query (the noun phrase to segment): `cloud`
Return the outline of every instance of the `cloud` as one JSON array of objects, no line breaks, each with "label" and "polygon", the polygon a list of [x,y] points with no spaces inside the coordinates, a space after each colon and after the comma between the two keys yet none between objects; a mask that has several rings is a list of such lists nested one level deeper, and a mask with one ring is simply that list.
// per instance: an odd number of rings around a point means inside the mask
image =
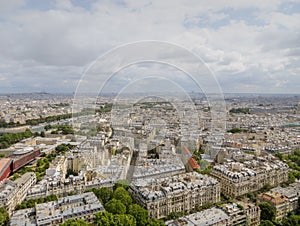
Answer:
[{"label": "cloud", "polygon": [[[79,79],[82,72],[92,61],[112,48],[125,43],[149,39],[168,41],[181,45],[199,55],[216,74],[222,84],[225,92],[235,90],[240,92],[256,90],[264,90],[268,87],[267,92],[287,92],[286,86],[289,85],[289,92],[299,92],[299,83],[294,77],[299,74],[300,40],[300,9],[292,6],[297,3],[288,0],[244,1],[211,1],[205,0],[173,1],[169,0],[163,1],[154,0],[142,1],[125,0],[111,1],[87,1],[83,2],[67,0],[49,2],[39,9],[32,6],[34,0],[20,1],[1,1],[0,8],[2,13],[0,17],[0,74],[15,87],[25,86],[30,88],[31,84],[34,89],[44,89],[55,90],[57,86],[61,89],[71,90]],[[275,73],[277,78],[271,78]],[[56,80],[66,81],[61,83]]]},{"label": "cloud", "polygon": [[25,6],[25,0],[12,0],[8,1],[0,1],[0,12],[4,13],[7,12],[14,10],[23,6],[24,4]]},{"label": "cloud", "polygon": [[73,9],[73,5],[71,1],[72,0],[56,0],[55,3],[55,7],[59,9],[64,9],[69,10]]}]

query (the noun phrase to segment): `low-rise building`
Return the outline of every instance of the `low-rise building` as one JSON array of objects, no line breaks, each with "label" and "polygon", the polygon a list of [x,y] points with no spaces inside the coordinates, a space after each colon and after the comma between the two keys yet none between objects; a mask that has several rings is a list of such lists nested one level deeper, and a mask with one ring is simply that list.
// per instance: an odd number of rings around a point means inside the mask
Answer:
[{"label": "low-rise building", "polygon": [[27,192],[30,188],[32,185],[36,184],[36,177],[35,173],[31,172],[28,172],[23,175],[15,181],[6,180],[1,182],[0,187],[0,206],[4,206],[10,215],[13,211],[14,211],[15,207],[19,204],[25,199]]},{"label": "low-rise building", "polygon": [[73,218],[82,219],[86,221],[92,223],[95,213],[99,212],[104,211],[104,208],[97,198],[94,193],[90,192],[77,195],[69,196],[61,198],[56,201],[49,202],[40,204],[36,204],[35,208],[30,208],[16,211],[12,216],[10,220],[10,226],[27,226],[58,225],[64,222],[69,219]]},{"label": "low-rise building", "polygon": [[131,184],[129,191],[136,202],[148,210],[150,217],[158,219],[164,218],[173,212],[181,212],[194,210],[198,207],[208,203],[215,203],[220,201],[220,183],[215,179],[206,175],[199,174],[195,172],[191,172],[189,173],[181,174],[169,177],[144,180],[138,180],[132,183]]}]

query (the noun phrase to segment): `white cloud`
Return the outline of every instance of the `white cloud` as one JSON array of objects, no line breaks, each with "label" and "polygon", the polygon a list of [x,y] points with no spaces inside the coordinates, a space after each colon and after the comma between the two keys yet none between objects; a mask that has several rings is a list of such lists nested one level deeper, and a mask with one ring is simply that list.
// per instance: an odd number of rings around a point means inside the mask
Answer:
[{"label": "white cloud", "polygon": [[[286,1],[281,0],[227,1],[223,0],[217,1],[199,0],[179,1],[139,1],[127,0],[123,2],[119,1],[95,1],[90,7],[82,8],[69,0],[59,0],[53,1],[53,7],[48,10],[31,9],[29,5],[22,8],[24,1],[4,1],[0,2],[0,8],[6,12],[0,20],[0,60],[0,74],[13,83],[20,83],[21,79],[11,76],[16,74],[21,77],[28,76],[27,85],[30,86],[31,77],[36,79],[35,73],[39,76],[41,86],[53,78],[62,77],[62,81],[68,81],[72,84],[79,79],[82,69],[97,57],[115,46],[129,42],[153,39],[173,42],[183,46],[195,52],[217,73],[218,78],[223,82],[225,91],[230,91],[236,83],[227,83],[225,79],[230,80],[234,78],[239,83],[240,91],[252,90],[254,83],[259,91],[261,86],[269,86],[269,90],[290,84],[292,92],[298,92],[297,84],[289,83],[288,74],[295,76],[299,73],[300,39],[299,29],[300,13],[286,14],[279,11],[281,4]],[[231,9],[237,14],[239,10],[252,9],[257,17],[257,22],[252,19],[253,14],[244,15],[242,20],[229,13],[227,9]],[[273,72],[278,74],[277,83],[272,78]],[[214,22],[223,22],[215,28]],[[248,81],[253,84],[243,84]],[[262,85],[262,80],[267,83]],[[25,79],[22,84],[26,83]]]}]

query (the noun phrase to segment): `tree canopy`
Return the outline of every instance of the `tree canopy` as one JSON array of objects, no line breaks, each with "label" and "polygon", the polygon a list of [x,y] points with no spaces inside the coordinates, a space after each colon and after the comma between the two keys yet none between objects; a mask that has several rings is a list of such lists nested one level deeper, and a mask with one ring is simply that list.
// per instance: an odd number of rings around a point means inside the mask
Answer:
[{"label": "tree canopy", "polygon": [[262,222],[261,220],[260,226],[275,226],[272,222],[272,221],[267,220],[263,220]]},{"label": "tree canopy", "polygon": [[12,133],[5,133],[0,135],[0,149],[2,149],[10,147],[11,145],[16,143],[26,138],[29,138],[33,136],[32,132],[28,129],[27,128],[24,132]]},{"label": "tree canopy", "polygon": [[293,215],[293,214],[287,218],[284,218],[282,221],[282,225],[287,226],[293,226],[300,225],[300,215]]},{"label": "tree canopy", "polygon": [[110,200],[111,200],[113,193],[109,188],[103,187],[99,189],[97,188],[93,188],[89,190],[86,191],[90,191],[93,192],[96,196],[102,203],[104,205]]},{"label": "tree canopy", "polygon": [[112,199],[105,204],[105,209],[109,212],[115,214],[125,214],[126,212],[126,206],[119,200],[112,198],[114,199]]},{"label": "tree canopy", "polygon": [[66,221],[63,223],[59,225],[61,226],[89,226],[89,224],[83,220],[81,219],[70,219]]},{"label": "tree canopy", "polygon": [[259,206],[261,210],[261,220],[267,220],[271,221],[275,219],[276,214],[276,210],[275,207],[270,204],[271,203],[265,202],[261,202],[259,205]]},{"label": "tree canopy", "polygon": [[125,225],[132,226],[136,226],[136,221],[134,217],[130,215],[126,214],[117,214],[115,215],[106,211],[98,213],[96,213],[94,222],[96,225],[103,226],[121,226]]},{"label": "tree canopy", "polygon": [[121,201],[127,208],[132,202],[132,199],[128,193],[125,189],[124,187],[120,187],[116,188],[116,189],[113,194],[113,198],[114,198]]},{"label": "tree canopy", "polygon": [[5,208],[4,207],[0,207],[0,226],[5,225],[8,220],[9,215],[8,214]]},{"label": "tree canopy", "polygon": [[129,214],[135,217],[137,224],[137,225],[142,226],[147,225],[148,221],[148,211],[143,208],[140,206],[136,204],[131,204],[128,209],[128,214]]}]

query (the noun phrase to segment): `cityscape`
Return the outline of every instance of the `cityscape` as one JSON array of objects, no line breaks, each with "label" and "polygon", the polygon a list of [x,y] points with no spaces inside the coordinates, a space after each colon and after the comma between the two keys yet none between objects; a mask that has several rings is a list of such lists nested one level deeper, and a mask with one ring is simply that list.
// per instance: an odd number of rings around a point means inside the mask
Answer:
[{"label": "cityscape", "polygon": [[[192,114],[197,116],[201,124],[193,128],[189,126],[189,140],[184,139],[185,128],[179,128],[182,124],[172,104],[167,101],[152,96],[142,99],[128,109],[124,107],[133,100],[132,96],[122,98],[121,109],[112,124],[113,101],[114,95],[99,96],[95,111],[72,112],[72,95],[62,95],[42,93],[1,95],[1,179],[1,215],[9,217],[9,225],[69,225],[73,218],[79,225],[114,225],[117,221],[119,225],[260,225],[261,222],[272,221],[286,225],[290,222],[296,222],[299,211],[300,178],[299,163],[300,137],[299,133],[300,109],[299,95],[225,94],[227,118],[222,144],[218,146],[218,140],[212,140],[210,134],[211,119],[207,101],[204,95],[190,94],[197,110]],[[180,103],[184,112],[190,112],[189,103],[184,100]],[[158,119],[162,119],[166,123],[162,125]],[[115,121],[117,117],[124,120]]]},{"label": "cityscape", "polygon": [[300,226],[300,50],[300,2],[293,0],[242,1],[192,0],[84,0],[0,0],[0,226],[257,226]]}]

